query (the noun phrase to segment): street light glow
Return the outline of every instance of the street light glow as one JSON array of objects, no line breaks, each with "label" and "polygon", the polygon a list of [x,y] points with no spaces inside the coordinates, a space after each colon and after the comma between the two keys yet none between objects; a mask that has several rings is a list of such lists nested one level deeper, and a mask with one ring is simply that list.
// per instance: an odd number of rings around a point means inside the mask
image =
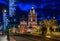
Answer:
[{"label": "street light glow", "polygon": [[4,11],[5,12],[7,12],[6,8]]},{"label": "street light glow", "polygon": [[47,38],[51,38],[51,36],[50,35],[46,35]]},{"label": "street light glow", "polygon": [[2,12],[4,13],[7,12],[6,8],[5,10],[4,8]]}]

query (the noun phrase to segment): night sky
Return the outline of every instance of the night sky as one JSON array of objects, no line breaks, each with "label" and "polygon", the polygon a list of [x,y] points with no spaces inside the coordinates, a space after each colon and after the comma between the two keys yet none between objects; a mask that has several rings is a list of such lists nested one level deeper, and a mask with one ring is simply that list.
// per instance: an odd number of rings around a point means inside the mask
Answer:
[{"label": "night sky", "polygon": [[[38,20],[42,20],[48,18],[50,19],[51,18],[54,16],[55,16],[57,20],[60,20],[60,0],[16,0],[16,16],[17,22],[21,17],[22,19],[23,14],[25,18],[26,16],[26,19],[29,12],[30,8],[31,10],[32,5],[34,5],[36,12],[38,16]],[[8,0],[0,0],[0,21],[2,21],[2,14],[1,10],[4,8],[7,8],[8,10]]]}]

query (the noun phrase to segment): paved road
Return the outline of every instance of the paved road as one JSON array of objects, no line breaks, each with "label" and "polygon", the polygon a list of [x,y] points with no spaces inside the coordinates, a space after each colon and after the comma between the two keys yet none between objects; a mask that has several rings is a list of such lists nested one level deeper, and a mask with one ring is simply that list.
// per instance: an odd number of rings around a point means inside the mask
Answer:
[{"label": "paved road", "polygon": [[38,37],[30,36],[11,36],[17,40],[15,41],[58,41],[56,40],[50,39]]},{"label": "paved road", "polygon": [[15,41],[32,41],[32,40],[22,37],[15,36],[13,37],[17,40]]},{"label": "paved road", "polygon": [[[13,38],[11,41],[15,40],[18,41],[56,41],[58,40],[49,39],[41,37],[31,36],[25,35],[22,35],[18,36],[9,36]],[[5,36],[0,36],[0,41],[7,41],[7,35],[3,35]]]}]

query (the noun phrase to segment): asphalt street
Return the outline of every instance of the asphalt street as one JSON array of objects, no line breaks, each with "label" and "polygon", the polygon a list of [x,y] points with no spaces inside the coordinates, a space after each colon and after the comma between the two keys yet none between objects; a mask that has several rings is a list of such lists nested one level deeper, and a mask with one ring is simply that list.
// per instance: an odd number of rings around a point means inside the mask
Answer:
[{"label": "asphalt street", "polygon": [[27,35],[22,35],[18,36],[10,36],[12,37],[17,41],[57,41],[59,40],[50,39],[42,37],[31,36]]},{"label": "asphalt street", "polygon": [[[33,36],[27,35],[12,35],[10,36],[12,40],[11,41],[15,40],[16,41],[57,41],[59,40],[50,39],[42,37]],[[6,35],[1,36],[0,34],[0,41],[7,41],[7,35]]]}]

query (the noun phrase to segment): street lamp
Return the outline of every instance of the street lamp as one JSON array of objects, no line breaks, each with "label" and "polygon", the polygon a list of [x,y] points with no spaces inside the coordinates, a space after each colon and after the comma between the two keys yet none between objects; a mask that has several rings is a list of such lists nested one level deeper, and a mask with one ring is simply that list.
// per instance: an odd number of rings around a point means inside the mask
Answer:
[{"label": "street lamp", "polygon": [[7,9],[3,9],[2,12],[5,13],[7,12]]},{"label": "street lamp", "polygon": [[[8,21],[7,16],[7,9],[4,9],[2,10],[3,14],[3,19],[4,25],[3,23],[4,27],[4,33],[5,35],[5,31],[7,26],[6,25]],[[8,28],[7,31],[8,29],[7,36],[8,41],[9,41],[9,26]]]},{"label": "street lamp", "polygon": [[4,22],[3,26],[4,26],[3,34],[5,34],[6,24],[6,17],[7,19],[6,12],[7,14],[7,9],[4,9],[2,10],[3,14],[3,24]]},{"label": "street lamp", "polygon": [[52,18],[55,19],[55,17]]},{"label": "street lamp", "polygon": [[7,12],[6,8],[4,11],[5,12]]}]

